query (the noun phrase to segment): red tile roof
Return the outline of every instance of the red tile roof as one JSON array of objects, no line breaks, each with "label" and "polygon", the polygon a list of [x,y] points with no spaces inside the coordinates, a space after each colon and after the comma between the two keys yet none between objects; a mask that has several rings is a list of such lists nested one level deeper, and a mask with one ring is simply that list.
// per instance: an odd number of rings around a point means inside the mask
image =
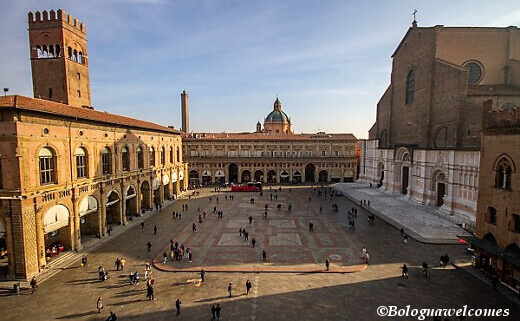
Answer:
[{"label": "red tile roof", "polygon": [[12,96],[0,97],[0,108],[11,108],[55,115],[59,116],[77,118],[79,119],[131,127],[135,127],[146,130],[167,132],[173,134],[180,134],[180,131],[149,122],[118,115],[98,111],[84,107],[76,107],[46,100],[16,95],[10,95]]},{"label": "red tile roof", "polygon": [[314,134],[294,134],[272,133],[255,133],[246,132],[244,133],[194,133],[189,137],[185,137],[184,141],[188,142],[203,141],[254,141],[262,140],[277,141],[291,141],[316,140],[320,141],[327,140],[352,140],[357,141],[358,139],[352,134],[330,134],[326,133]]}]

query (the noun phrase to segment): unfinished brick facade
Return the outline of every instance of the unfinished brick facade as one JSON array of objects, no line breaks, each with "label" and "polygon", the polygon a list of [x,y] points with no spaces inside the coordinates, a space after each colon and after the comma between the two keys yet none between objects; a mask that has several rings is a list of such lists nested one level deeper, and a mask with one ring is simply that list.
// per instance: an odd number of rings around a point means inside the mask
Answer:
[{"label": "unfinished brick facade", "polygon": [[408,31],[393,55],[391,83],[378,103],[376,122],[369,132],[369,141],[361,145],[372,150],[361,151],[361,159],[360,179],[372,182],[393,193],[402,193],[412,201],[427,205],[439,206],[440,213],[451,213],[458,222],[474,225],[478,187],[478,168],[480,145],[480,132],[482,128],[482,101],[492,100],[494,109],[498,109],[506,103],[518,104],[519,82],[518,78],[520,57],[520,31],[517,27],[499,28],[448,28],[441,26],[421,28],[414,25]]}]

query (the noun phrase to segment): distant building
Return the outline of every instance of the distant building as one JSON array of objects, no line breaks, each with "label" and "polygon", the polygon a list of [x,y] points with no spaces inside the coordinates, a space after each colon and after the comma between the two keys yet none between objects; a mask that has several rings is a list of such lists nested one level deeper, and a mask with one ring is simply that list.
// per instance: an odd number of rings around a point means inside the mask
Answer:
[{"label": "distant building", "polygon": [[352,182],[356,177],[357,168],[356,145],[358,140],[351,134],[328,134],[321,132],[314,134],[294,134],[291,125],[290,119],[282,109],[281,101],[277,98],[274,104],[274,109],[265,117],[263,130],[259,121],[256,125],[256,131],[244,133],[194,133],[183,139],[184,159],[190,163],[189,182],[193,185],[230,182],[241,183],[247,182],[284,183],[319,182],[323,183],[336,182]]},{"label": "distant building", "polygon": [[85,240],[105,236],[109,226],[124,225],[132,218],[176,195],[187,188],[187,164],[183,163],[181,132],[157,124],[94,110],[90,105],[90,92],[85,25],[61,10],[29,13],[29,28],[34,94],[37,98],[18,96],[0,97],[0,277],[17,278],[29,278],[40,272],[61,249],[67,251],[80,249]]},{"label": "distant building", "polygon": [[492,100],[492,110],[498,110],[511,103],[518,106],[520,101],[520,30],[515,27],[500,28],[448,27],[417,27],[415,21],[393,53],[391,82],[378,103],[376,122],[369,132],[369,139],[361,143],[360,160],[360,179],[375,184],[385,191],[402,194],[412,202],[439,207],[439,214],[448,214],[457,221],[474,225],[477,201],[483,101]]},{"label": "distant building", "polygon": [[520,169],[520,106],[509,102],[502,110],[489,111],[493,105],[491,100],[487,104],[489,118],[482,135],[479,184],[479,194],[477,210],[476,237],[467,238],[476,250],[476,266],[499,277],[499,279],[520,290]]}]

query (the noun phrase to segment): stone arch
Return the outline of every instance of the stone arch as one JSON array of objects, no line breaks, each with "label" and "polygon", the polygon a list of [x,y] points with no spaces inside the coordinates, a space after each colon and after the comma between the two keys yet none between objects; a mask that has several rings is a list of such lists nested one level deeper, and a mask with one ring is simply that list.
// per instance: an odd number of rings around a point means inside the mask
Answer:
[{"label": "stone arch", "polygon": [[137,196],[138,194],[135,185],[131,184],[126,188],[125,195],[125,216],[130,216],[138,214],[138,203],[139,201]]},{"label": "stone arch", "polygon": [[329,178],[329,175],[327,170],[321,170],[318,174],[318,182],[327,183]]},{"label": "stone arch", "polygon": [[118,225],[122,224],[122,218],[121,197],[120,193],[116,190],[110,190],[106,195],[106,220],[107,224],[118,224]]},{"label": "stone arch", "polygon": [[267,174],[267,183],[276,183],[277,179],[277,174],[275,170],[269,170]]},{"label": "stone arch", "polygon": [[101,225],[99,214],[99,203],[97,198],[93,195],[87,195],[80,201],[79,205],[80,227],[80,234],[83,238],[86,235],[95,235],[99,233],[99,228]]},{"label": "stone arch", "polygon": [[256,170],[254,174],[254,178],[255,182],[263,182],[264,172],[261,170]]},{"label": "stone arch", "polygon": [[5,276],[9,275],[10,271],[14,270],[13,253],[10,252],[13,250],[13,244],[11,244],[12,236],[11,231],[7,229],[7,223],[6,219],[3,214],[0,213],[0,252],[2,256],[6,256],[9,264],[0,266],[0,275]]},{"label": "stone arch", "polygon": [[446,148],[448,145],[448,127],[446,126],[442,126],[436,130],[434,141],[434,146],[437,148]]},{"label": "stone arch", "polygon": [[316,181],[315,174],[315,170],[316,168],[314,164],[312,163],[308,163],[305,167],[305,182],[314,182]]},{"label": "stone arch", "polygon": [[447,174],[444,170],[437,169],[432,172],[431,181],[431,190],[435,192],[435,202],[436,206],[442,206],[444,203],[444,198],[446,194],[447,190],[448,179]]},{"label": "stone arch", "polygon": [[242,183],[251,182],[251,172],[248,170],[243,170],[241,176],[241,181]]},{"label": "stone arch", "polygon": [[237,164],[234,163],[230,163],[228,169],[228,177],[229,177],[228,181],[231,183],[237,183],[238,181],[238,168]]},{"label": "stone arch", "polygon": [[[63,204],[57,204],[47,209],[42,216],[44,239],[46,251],[49,255],[47,256],[51,257],[59,253],[61,245],[65,249],[69,250],[72,248],[71,229],[72,228],[69,223],[71,213],[70,208]],[[58,250],[58,253],[54,252]]]},{"label": "stone arch", "polygon": [[486,234],[485,234],[483,238],[483,239],[491,242],[497,244],[497,242],[495,236],[490,232]]},{"label": "stone arch", "polygon": [[200,180],[199,173],[197,170],[192,170],[194,169],[190,170],[188,176],[189,174],[189,185],[192,186],[197,186],[200,184]]},{"label": "stone arch", "polygon": [[151,188],[150,184],[148,180],[144,180],[141,184],[140,189],[140,194],[141,210],[142,212],[148,209],[152,209],[151,194]]},{"label": "stone arch", "polygon": [[502,160],[507,160],[511,166],[512,172],[513,173],[517,172],[516,171],[516,167],[515,164],[513,160],[508,154],[504,153],[499,156],[496,159],[493,165],[493,169],[495,172],[498,168],[499,164]]}]

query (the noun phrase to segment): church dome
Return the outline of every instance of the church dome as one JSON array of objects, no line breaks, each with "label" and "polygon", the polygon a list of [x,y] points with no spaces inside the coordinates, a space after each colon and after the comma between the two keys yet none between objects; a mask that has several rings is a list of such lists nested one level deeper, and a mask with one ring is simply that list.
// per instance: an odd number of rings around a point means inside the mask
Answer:
[{"label": "church dome", "polygon": [[283,111],[279,111],[275,110],[275,111],[270,112],[267,116],[265,120],[267,122],[286,122],[290,119],[289,118]]},{"label": "church dome", "polygon": [[275,102],[274,101],[273,111],[270,112],[265,119],[265,122],[269,123],[270,122],[286,122],[290,121],[288,116],[281,109],[281,104],[278,98],[277,98]]}]

